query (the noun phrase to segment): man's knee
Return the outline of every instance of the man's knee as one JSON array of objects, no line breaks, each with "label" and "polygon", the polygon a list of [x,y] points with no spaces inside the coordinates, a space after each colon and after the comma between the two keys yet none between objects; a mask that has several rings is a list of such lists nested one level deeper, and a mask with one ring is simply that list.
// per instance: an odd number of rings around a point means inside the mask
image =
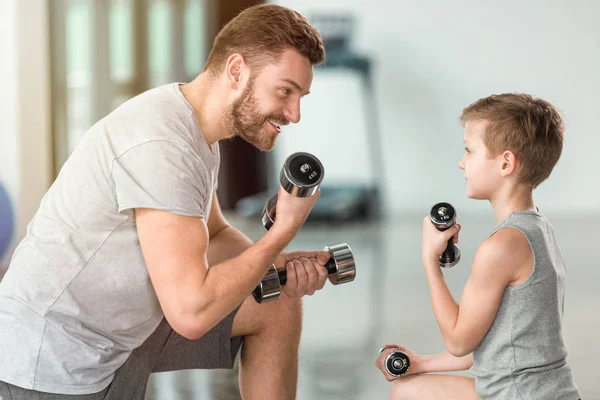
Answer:
[{"label": "man's knee", "polygon": [[234,318],[232,330],[232,336],[240,336],[255,335],[268,330],[270,331],[275,330],[300,331],[302,323],[302,298],[292,298],[282,295],[279,299],[261,304],[257,304],[253,298],[249,297],[241,307]]},{"label": "man's knee", "polygon": [[266,319],[268,324],[287,330],[300,330],[302,323],[302,298],[288,297],[282,294],[282,296],[277,300],[268,304],[273,307],[269,311]]}]

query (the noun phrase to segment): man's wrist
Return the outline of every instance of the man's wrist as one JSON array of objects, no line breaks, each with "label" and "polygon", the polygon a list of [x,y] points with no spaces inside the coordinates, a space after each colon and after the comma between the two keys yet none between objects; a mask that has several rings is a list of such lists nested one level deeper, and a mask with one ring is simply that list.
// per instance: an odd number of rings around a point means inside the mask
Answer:
[{"label": "man's wrist", "polygon": [[297,230],[287,228],[287,227],[275,223],[270,229],[268,233],[274,238],[272,239],[285,243],[285,247],[293,239],[297,231]]}]

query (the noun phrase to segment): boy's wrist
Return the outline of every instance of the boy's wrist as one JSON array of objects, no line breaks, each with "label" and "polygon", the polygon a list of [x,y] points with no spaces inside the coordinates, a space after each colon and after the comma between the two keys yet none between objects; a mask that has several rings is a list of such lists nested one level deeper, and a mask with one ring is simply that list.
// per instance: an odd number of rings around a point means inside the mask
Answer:
[{"label": "boy's wrist", "polygon": [[432,372],[433,371],[429,371],[429,367],[430,361],[432,356],[428,355],[418,355],[414,354],[414,360],[411,360],[411,365],[410,372],[414,374],[419,374],[423,373]]},{"label": "boy's wrist", "polygon": [[428,254],[422,256],[422,261],[425,267],[439,267],[439,257],[434,255]]}]

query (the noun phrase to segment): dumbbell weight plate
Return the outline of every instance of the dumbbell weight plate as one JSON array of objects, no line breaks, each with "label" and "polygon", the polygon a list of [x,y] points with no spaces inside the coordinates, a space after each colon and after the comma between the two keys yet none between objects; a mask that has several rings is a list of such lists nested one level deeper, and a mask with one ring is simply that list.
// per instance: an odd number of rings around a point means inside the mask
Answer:
[{"label": "dumbbell weight plate", "polygon": [[[320,161],[312,154],[302,152],[298,152],[290,155],[285,161],[280,173],[280,185],[290,194],[297,197],[307,197],[313,195],[317,190],[324,177],[324,169]],[[278,196],[274,193],[267,201],[261,215],[262,224],[268,230],[273,226],[275,219],[276,211],[276,207]]]},{"label": "dumbbell weight plate", "polygon": [[384,362],[385,367],[387,371],[390,375],[398,377],[404,375],[409,371],[410,367],[410,360],[407,354],[403,352],[397,350],[390,353],[386,358]]},{"label": "dumbbell weight plate", "polygon": [[281,293],[281,285],[277,270],[273,264],[252,293],[253,296],[258,303],[266,302],[278,299]]},{"label": "dumbbell weight plate", "polygon": [[455,208],[448,203],[442,202],[433,206],[430,212],[430,219],[432,222],[438,229],[443,230],[447,229],[455,223],[456,219],[456,215]]},{"label": "dumbbell weight plate", "polygon": [[275,219],[276,206],[278,195],[274,193],[267,201],[263,210],[261,218],[263,226],[268,230],[273,226]]},{"label": "dumbbell weight plate", "polygon": [[324,177],[324,170],[323,166],[318,158],[311,154],[303,152],[297,152],[290,155],[285,161],[280,174],[280,185],[290,194],[297,197],[308,197],[314,194],[317,190]]},{"label": "dumbbell weight plate", "polygon": [[[329,281],[335,285],[351,282],[355,279],[356,273],[355,263],[352,251],[349,245],[345,243],[342,243],[328,246],[323,249],[330,253],[331,257],[325,266],[329,274]],[[287,269],[277,269],[281,285],[285,285],[287,282]]]},{"label": "dumbbell weight plate", "polygon": [[333,245],[327,246],[323,250],[330,252],[331,257],[326,266],[329,273],[329,279],[332,284],[336,285],[351,282],[355,279],[356,273],[356,268],[353,254],[349,245],[345,243],[341,243]]}]

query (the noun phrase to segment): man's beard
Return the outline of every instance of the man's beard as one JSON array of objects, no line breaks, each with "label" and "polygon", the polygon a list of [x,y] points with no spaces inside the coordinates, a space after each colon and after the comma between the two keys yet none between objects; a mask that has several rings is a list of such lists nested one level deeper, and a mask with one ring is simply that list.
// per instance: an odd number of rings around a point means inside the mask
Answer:
[{"label": "man's beard", "polygon": [[278,135],[270,132],[261,132],[268,120],[284,125],[288,123],[286,119],[283,115],[276,115],[264,116],[258,110],[258,102],[254,94],[254,79],[251,79],[248,83],[240,98],[235,101],[229,108],[226,114],[227,128],[231,130],[233,134],[238,136],[258,149],[262,151],[270,151],[274,148]]}]

